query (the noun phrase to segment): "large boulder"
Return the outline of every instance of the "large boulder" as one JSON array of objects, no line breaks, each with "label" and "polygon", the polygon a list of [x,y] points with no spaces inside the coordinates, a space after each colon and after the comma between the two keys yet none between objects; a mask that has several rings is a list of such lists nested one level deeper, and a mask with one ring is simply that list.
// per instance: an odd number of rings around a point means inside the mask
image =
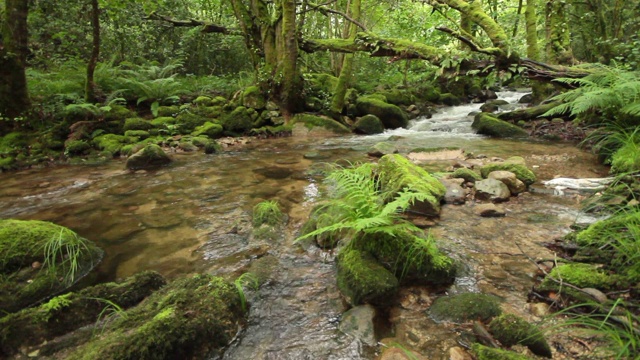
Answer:
[{"label": "large boulder", "polygon": [[501,202],[509,200],[511,193],[508,187],[502,182],[498,180],[494,179],[484,179],[475,183],[475,197],[480,200],[496,202]]},{"label": "large boulder", "polygon": [[351,133],[351,130],[344,125],[332,119],[327,117],[314,115],[305,113],[295,114],[290,124],[303,123],[305,127],[312,130],[315,127],[320,127],[335,133],[344,134]]},{"label": "large boulder", "polygon": [[370,254],[353,249],[342,250],[337,258],[337,266],[338,270],[337,277],[338,287],[347,300],[352,305],[357,305],[365,303],[376,304],[388,304],[397,290],[399,285],[398,279],[394,275],[375,260]]},{"label": "large boulder", "polygon": [[0,313],[4,314],[14,312],[57,294],[74,284],[96,266],[102,259],[103,251],[90,241],[79,236],[69,229],[49,222],[32,220],[26,221],[21,220],[5,219],[0,221],[0,272],[4,279],[0,284]]},{"label": "large boulder", "polygon": [[510,137],[527,137],[529,132],[517,126],[497,118],[488,113],[482,112],[476,115],[472,124],[472,129],[476,130],[478,134],[501,138]]},{"label": "large boulder", "polygon": [[247,132],[252,129],[253,125],[253,120],[249,111],[249,109],[243,106],[239,106],[230,113],[226,114],[221,117],[220,122],[225,132],[229,132],[235,134],[242,134]]},{"label": "large boulder", "polygon": [[393,129],[408,126],[408,117],[398,106],[390,104],[380,99],[373,96],[360,96],[356,102],[356,108],[359,116],[369,115],[369,114],[377,116],[382,122],[386,128]]},{"label": "large boulder", "polygon": [[428,216],[437,216],[440,211],[440,203],[446,192],[445,186],[440,183],[440,181],[431,175],[425,170],[412,163],[400,154],[390,154],[382,157],[378,163],[377,175],[379,176],[380,187],[382,192],[387,195],[386,201],[392,201],[395,196],[401,192],[406,190],[420,193],[425,195],[424,200],[414,202],[408,211]]},{"label": "large boulder", "polygon": [[374,115],[365,115],[357,120],[354,126],[356,132],[361,133],[367,135],[378,134],[384,132],[384,125],[378,117]]},{"label": "large boulder", "polygon": [[160,146],[153,144],[148,144],[143,148],[128,158],[126,162],[126,168],[133,170],[152,168],[169,164],[172,160],[162,149]]}]

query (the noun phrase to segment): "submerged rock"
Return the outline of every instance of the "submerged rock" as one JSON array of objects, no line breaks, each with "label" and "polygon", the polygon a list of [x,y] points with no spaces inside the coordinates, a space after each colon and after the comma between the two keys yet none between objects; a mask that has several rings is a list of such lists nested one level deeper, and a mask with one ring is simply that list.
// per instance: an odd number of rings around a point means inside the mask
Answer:
[{"label": "submerged rock", "polygon": [[126,162],[126,168],[128,169],[135,170],[151,168],[162,166],[168,164],[173,160],[164,152],[160,146],[153,144],[147,144],[144,148],[128,158]]},{"label": "submerged rock", "polygon": [[342,315],[342,318],[338,327],[340,331],[353,336],[361,341],[361,342],[370,346],[375,346],[377,343],[374,327],[374,319],[376,315],[376,309],[367,303],[366,305],[357,306],[349,310]]},{"label": "submerged rock", "polygon": [[[69,229],[49,222],[32,220],[27,221],[7,219],[0,222],[0,273],[6,276],[0,285],[0,313],[9,313],[14,312],[61,292],[76,282],[102,261],[103,251],[90,241],[79,236]],[[41,264],[41,268],[35,268],[31,265],[37,262]]]}]

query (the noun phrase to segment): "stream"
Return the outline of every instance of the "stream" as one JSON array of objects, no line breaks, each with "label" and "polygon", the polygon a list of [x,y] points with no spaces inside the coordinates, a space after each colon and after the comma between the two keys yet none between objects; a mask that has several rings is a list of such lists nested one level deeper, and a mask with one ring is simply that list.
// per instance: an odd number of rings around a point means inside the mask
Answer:
[{"label": "stream", "polygon": [[[257,263],[269,271],[269,279],[257,292],[250,294],[251,308],[247,327],[224,355],[223,359],[373,359],[379,351],[337,330],[341,315],[347,309],[336,287],[334,253],[294,243],[298,231],[322,193],[320,170],[328,163],[343,160],[354,162],[372,161],[366,154],[370,145],[392,138],[402,154],[416,148],[458,147],[476,155],[505,158],[516,155],[524,157],[539,179],[531,190],[501,205],[507,213],[504,218],[481,218],[473,212],[473,204],[443,206],[440,218],[430,230],[464,264],[462,273],[450,289],[403,288],[396,305],[391,308],[380,335],[406,345],[430,359],[449,359],[449,349],[456,345],[459,329],[432,321],[425,312],[434,299],[447,293],[479,291],[496,295],[503,301],[503,308],[531,320],[539,320],[528,310],[527,293],[535,282],[536,266],[526,258],[553,258],[553,253],[541,245],[567,233],[579,216],[579,194],[559,196],[541,186],[541,181],[557,177],[593,178],[606,176],[607,170],[591,155],[567,143],[489,139],[475,134],[470,127],[473,117],[467,114],[480,108],[480,103],[440,109],[433,117],[413,120],[408,129],[398,129],[372,136],[328,136],[311,132],[306,136],[271,139],[252,139],[245,145],[228,147],[222,154],[174,153],[172,165],[155,171],[124,171],[124,160],[116,160],[100,166],[59,166],[0,174],[0,218],[48,220],[68,227],[96,243],[107,252],[103,262],[89,281],[98,282],[115,280],[143,270],[156,270],[169,279],[198,272],[225,275],[253,271]],[[264,200],[277,200],[290,219],[286,229],[276,241],[258,241],[249,235],[252,206]],[[450,159],[426,163],[429,170],[443,171],[452,164]],[[499,97],[514,103],[525,93],[519,92],[500,92]]]}]

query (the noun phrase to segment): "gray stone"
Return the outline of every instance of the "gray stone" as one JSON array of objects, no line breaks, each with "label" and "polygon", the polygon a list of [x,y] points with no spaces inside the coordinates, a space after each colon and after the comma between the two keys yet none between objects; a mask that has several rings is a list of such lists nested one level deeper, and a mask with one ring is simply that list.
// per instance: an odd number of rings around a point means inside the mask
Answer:
[{"label": "gray stone", "polygon": [[356,338],[365,344],[372,346],[375,346],[377,342],[376,340],[374,328],[374,319],[377,312],[373,306],[367,304],[365,305],[357,306],[344,313],[339,325],[339,330]]},{"label": "gray stone", "polygon": [[168,164],[173,160],[164,152],[160,146],[153,144],[147,144],[145,147],[128,158],[126,162],[126,168],[134,170],[156,167]]},{"label": "gray stone", "polygon": [[494,179],[500,181],[505,184],[508,188],[512,195],[516,195],[525,191],[526,191],[526,185],[515,176],[517,175],[509,171],[497,170],[499,171],[494,171],[488,174],[487,178]]},{"label": "gray stone", "polygon": [[444,202],[448,204],[465,204],[465,196],[466,194],[464,190],[461,186],[461,182],[465,180],[461,179],[439,179],[441,183],[445,186],[446,190],[444,197]]},{"label": "gray stone", "polygon": [[511,193],[506,185],[500,181],[493,179],[484,179],[486,180],[479,181],[475,183],[475,198],[481,200],[497,202],[507,201],[510,197]]},{"label": "gray stone", "polygon": [[398,149],[397,148],[394,144],[387,142],[376,143],[368,152],[369,157],[370,156],[377,157],[381,157],[385,155],[398,153]]}]

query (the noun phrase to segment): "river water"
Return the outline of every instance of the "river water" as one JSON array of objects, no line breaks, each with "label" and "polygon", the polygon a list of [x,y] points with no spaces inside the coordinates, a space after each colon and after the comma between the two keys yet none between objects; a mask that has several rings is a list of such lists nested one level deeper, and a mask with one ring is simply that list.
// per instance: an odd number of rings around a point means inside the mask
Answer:
[{"label": "river water", "polygon": [[[0,217],[47,220],[69,227],[106,250],[106,257],[91,281],[106,281],[128,276],[145,269],[157,270],[168,278],[199,272],[218,274],[237,274],[249,270],[266,271],[268,280],[251,297],[252,303],[248,326],[224,355],[224,359],[373,359],[379,349],[368,347],[337,329],[341,314],[346,310],[335,284],[334,254],[294,243],[297,232],[311,209],[322,194],[320,171],[326,163],[341,160],[356,162],[372,161],[365,153],[372,144],[392,138],[402,153],[417,148],[458,147],[474,154],[495,157],[523,156],[540,178],[531,191],[502,204],[507,214],[505,218],[481,218],[473,213],[473,204],[444,206],[440,218],[431,230],[447,249],[464,264],[464,271],[450,289],[407,288],[402,290],[399,302],[388,311],[383,337],[390,337],[432,359],[448,359],[448,349],[456,344],[458,328],[432,322],[424,311],[434,299],[446,293],[466,291],[480,291],[497,295],[503,300],[503,308],[536,321],[529,312],[526,295],[534,282],[536,268],[523,253],[532,258],[553,258],[553,254],[541,245],[568,232],[568,228],[579,216],[578,196],[555,196],[540,185],[540,181],[555,177],[602,177],[607,171],[591,155],[575,148],[572,144],[488,139],[475,134],[470,128],[472,117],[466,115],[479,109],[480,103],[442,109],[430,119],[420,118],[412,121],[408,129],[399,129],[372,136],[330,137],[320,134],[265,140],[255,139],[244,145],[230,146],[221,154],[175,153],[172,165],[155,171],[128,172],[124,170],[124,159],[98,166],[60,166],[0,174]],[[288,225],[276,240],[257,240],[249,235],[251,207],[263,200],[277,200],[289,217]],[[450,159],[427,164],[430,169],[442,171],[451,165]],[[524,93],[504,92],[500,96],[514,103]]]}]

